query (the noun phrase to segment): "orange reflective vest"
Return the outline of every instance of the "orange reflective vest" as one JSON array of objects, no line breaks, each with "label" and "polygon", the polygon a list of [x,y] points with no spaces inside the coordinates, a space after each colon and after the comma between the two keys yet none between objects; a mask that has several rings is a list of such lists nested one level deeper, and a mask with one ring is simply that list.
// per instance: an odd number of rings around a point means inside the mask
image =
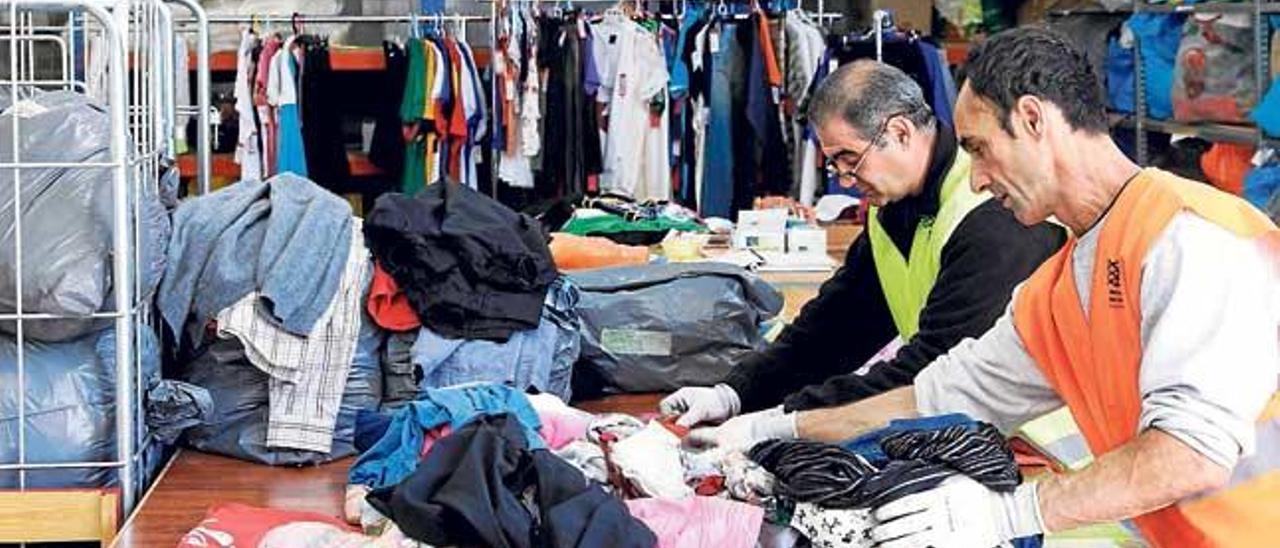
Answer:
[{"label": "orange reflective vest", "polygon": [[[1059,396],[1066,402],[1093,453],[1100,456],[1136,438],[1142,401],[1138,383],[1142,357],[1140,304],[1142,265],[1148,251],[1176,214],[1186,209],[1245,238],[1252,238],[1274,251],[1280,250],[1280,232],[1270,220],[1243,200],[1206,186],[1156,169],[1146,169],[1131,181],[1116,200],[1100,232],[1087,317],[1083,312],[1074,279],[1071,256],[1077,242],[1071,241],[1045,263],[1026,282],[1014,302],[1015,327],[1026,348]],[[1280,521],[1280,469],[1252,470],[1241,462],[1229,486],[1134,519],[1145,538],[1157,547],[1246,546],[1277,546],[1276,528]],[[1280,425],[1280,399],[1273,398],[1258,427],[1273,434]]]}]

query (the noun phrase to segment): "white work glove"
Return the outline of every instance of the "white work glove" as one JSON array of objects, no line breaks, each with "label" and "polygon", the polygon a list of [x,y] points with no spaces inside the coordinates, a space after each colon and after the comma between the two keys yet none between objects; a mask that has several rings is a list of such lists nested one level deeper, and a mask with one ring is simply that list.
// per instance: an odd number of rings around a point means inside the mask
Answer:
[{"label": "white work glove", "polygon": [[686,427],[691,427],[701,423],[720,423],[740,413],[740,399],[735,390],[726,384],[718,384],[713,387],[684,387],[659,402],[660,413],[664,416],[679,416],[675,424]]},{"label": "white work glove", "polygon": [[870,533],[879,548],[992,548],[1012,539],[1044,533],[1043,521],[1040,514],[1036,483],[1021,484],[1013,493],[997,493],[966,476],[956,476],[948,479],[932,490],[904,497],[875,509],[873,514],[876,524]]},{"label": "white work glove", "polygon": [[781,406],[771,409],[734,417],[718,427],[705,427],[692,430],[684,441],[685,445],[698,449],[720,448],[730,451],[746,451],[759,442],[772,439],[781,439],[788,440],[796,438],[796,413],[784,413]]}]

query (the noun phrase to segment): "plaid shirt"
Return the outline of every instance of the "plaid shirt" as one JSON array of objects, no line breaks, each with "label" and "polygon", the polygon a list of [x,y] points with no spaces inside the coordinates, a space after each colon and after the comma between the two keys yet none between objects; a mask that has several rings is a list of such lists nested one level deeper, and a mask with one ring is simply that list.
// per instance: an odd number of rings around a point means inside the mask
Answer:
[{"label": "plaid shirt", "polygon": [[253,292],[218,314],[218,335],[223,338],[237,337],[243,344],[250,362],[269,375],[269,420],[266,441],[268,447],[297,449],[329,453],[336,421],[360,327],[362,298],[369,262],[358,219],[353,224],[349,257],[334,299],[308,337],[297,336],[283,330],[257,292]]}]

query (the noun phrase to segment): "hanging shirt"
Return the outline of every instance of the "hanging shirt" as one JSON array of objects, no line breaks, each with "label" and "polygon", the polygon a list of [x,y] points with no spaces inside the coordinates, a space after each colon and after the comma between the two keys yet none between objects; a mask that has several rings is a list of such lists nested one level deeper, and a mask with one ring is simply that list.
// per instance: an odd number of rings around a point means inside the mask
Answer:
[{"label": "hanging shirt", "polygon": [[260,143],[255,117],[252,93],[250,69],[252,62],[252,53],[258,42],[257,37],[251,30],[245,29],[242,33],[242,37],[237,57],[237,67],[235,79],[235,109],[238,115],[238,136],[234,158],[241,170],[240,179],[246,181],[256,181],[262,178],[262,161],[259,147]]},{"label": "hanging shirt", "polygon": [[461,180],[473,189],[478,187],[477,167],[481,160],[478,145],[482,144],[486,131],[486,116],[483,97],[480,92],[483,88],[471,48],[466,42],[460,40],[458,44],[465,74],[461,80],[464,113],[466,118],[467,134],[463,148],[461,164],[462,169]]},{"label": "hanging shirt", "polygon": [[[664,58],[652,34],[629,20],[607,17],[605,23],[598,26],[598,35],[594,42],[597,68],[600,72],[601,90],[597,100],[607,98],[609,115],[608,136],[605,146],[604,171],[601,175],[601,190],[615,192],[641,199],[670,199],[670,172],[666,169],[668,140],[666,116],[660,116],[657,124],[651,123],[651,103],[664,100],[668,78]],[[637,148],[637,136],[644,138]]]}]

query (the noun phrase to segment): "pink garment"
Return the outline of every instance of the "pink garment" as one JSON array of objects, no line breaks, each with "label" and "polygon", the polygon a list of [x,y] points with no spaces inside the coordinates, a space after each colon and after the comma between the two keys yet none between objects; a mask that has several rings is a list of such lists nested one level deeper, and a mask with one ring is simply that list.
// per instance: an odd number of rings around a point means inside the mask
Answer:
[{"label": "pink garment", "polygon": [[640,520],[654,532],[658,539],[658,548],[699,548],[707,546],[716,546],[722,548],[755,548],[763,520],[763,508],[722,498],[697,496],[678,500],[653,498],[632,499],[624,501],[632,516]]},{"label": "pink garment", "polygon": [[539,433],[551,449],[558,450],[572,442],[578,440],[585,439],[589,425],[594,418],[591,414],[567,407],[560,409],[537,409],[537,414],[542,425]]},{"label": "pink garment", "polygon": [[450,425],[446,423],[434,429],[427,431],[424,437],[423,445],[419,454],[419,460],[426,457],[436,442],[453,433]]},{"label": "pink garment", "polygon": [[261,141],[260,151],[263,164],[262,174],[264,180],[275,173],[277,153],[277,130],[276,109],[268,104],[267,97],[267,90],[270,61],[279,50],[282,44],[279,38],[272,37],[264,42],[252,84],[255,107],[257,111],[260,125],[259,130],[259,137]]}]

